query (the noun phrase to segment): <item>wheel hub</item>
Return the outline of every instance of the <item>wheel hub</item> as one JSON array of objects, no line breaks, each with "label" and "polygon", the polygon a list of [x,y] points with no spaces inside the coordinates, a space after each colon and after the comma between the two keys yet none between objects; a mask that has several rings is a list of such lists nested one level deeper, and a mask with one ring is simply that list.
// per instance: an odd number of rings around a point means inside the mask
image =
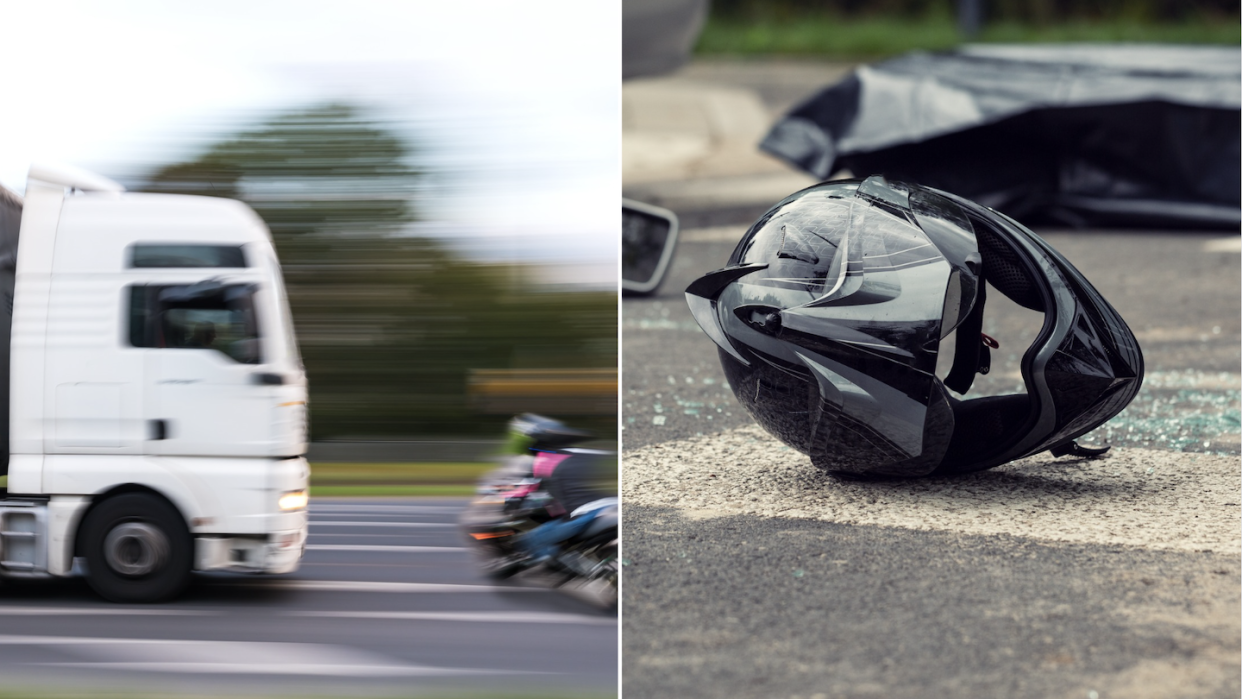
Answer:
[{"label": "wheel hub", "polygon": [[103,547],[105,560],[110,568],[119,575],[133,577],[147,575],[161,568],[170,556],[170,545],[167,536],[159,528],[143,522],[125,522],[113,528],[105,538]]}]

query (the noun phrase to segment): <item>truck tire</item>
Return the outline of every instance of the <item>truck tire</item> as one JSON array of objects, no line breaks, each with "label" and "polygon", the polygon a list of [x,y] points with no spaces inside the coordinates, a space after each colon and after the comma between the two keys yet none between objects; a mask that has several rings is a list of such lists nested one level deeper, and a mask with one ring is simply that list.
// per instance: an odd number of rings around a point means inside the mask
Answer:
[{"label": "truck tire", "polygon": [[84,554],[86,559],[88,584],[102,597],[112,602],[147,603],[166,600],[182,592],[190,581],[193,562],[193,540],[180,513],[164,499],[146,493],[127,493],[105,500],[88,513],[80,529]]}]

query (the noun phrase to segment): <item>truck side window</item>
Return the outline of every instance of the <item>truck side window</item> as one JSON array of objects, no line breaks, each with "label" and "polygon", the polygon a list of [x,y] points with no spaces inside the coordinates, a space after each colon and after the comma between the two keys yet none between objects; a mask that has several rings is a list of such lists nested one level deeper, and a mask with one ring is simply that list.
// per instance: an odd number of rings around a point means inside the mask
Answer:
[{"label": "truck side window", "polygon": [[245,256],[241,246],[137,243],[131,246],[128,251],[127,267],[132,268],[247,268]]},{"label": "truck side window", "polygon": [[214,349],[241,363],[255,364],[260,362],[260,341],[254,299],[255,285],[227,285],[210,281],[191,285],[138,285],[130,287],[129,342],[135,347],[179,349]]}]

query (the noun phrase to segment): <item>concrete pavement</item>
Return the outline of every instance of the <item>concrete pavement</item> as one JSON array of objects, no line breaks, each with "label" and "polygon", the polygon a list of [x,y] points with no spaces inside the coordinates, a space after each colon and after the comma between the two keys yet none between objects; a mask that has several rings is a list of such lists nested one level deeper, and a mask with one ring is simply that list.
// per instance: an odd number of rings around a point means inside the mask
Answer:
[{"label": "concrete pavement", "polygon": [[719,220],[723,209],[734,219],[751,218],[787,194],[814,183],[816,179],[791,169],[776,159],[758,151],[756,146],[780,112],[820,86],[847,74],[849,65],[796,62],[763,62],[721,61],[695,63],[673,75],[632,81],[622,87],[623,192],[625,196],[674,209],[683,217],[683,225],[698,226]]}]

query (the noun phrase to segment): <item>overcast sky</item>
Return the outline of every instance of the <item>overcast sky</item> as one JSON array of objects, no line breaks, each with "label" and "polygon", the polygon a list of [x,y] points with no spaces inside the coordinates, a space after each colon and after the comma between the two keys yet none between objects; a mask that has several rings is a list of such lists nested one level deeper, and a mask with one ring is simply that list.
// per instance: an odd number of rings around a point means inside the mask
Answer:
[{"label": "overcast sky", "polygon": [[537,246],[539,256],[603,261],[616,258],[620,183],[620,1],[549,0],[449,2],[219,0],[209,3],[123,1],[79,1],[6,3],[0,30],[0,65],[5,70],[0,113],[0,184],[22,192],[31,161],[65,162],[121,178],[194,156],[214,140],[280,111],[340,99],[363,105],[418,142],[425,163],[442,173],[421,211],[439,221],[438,228],[512,238],[512,247]]}]

